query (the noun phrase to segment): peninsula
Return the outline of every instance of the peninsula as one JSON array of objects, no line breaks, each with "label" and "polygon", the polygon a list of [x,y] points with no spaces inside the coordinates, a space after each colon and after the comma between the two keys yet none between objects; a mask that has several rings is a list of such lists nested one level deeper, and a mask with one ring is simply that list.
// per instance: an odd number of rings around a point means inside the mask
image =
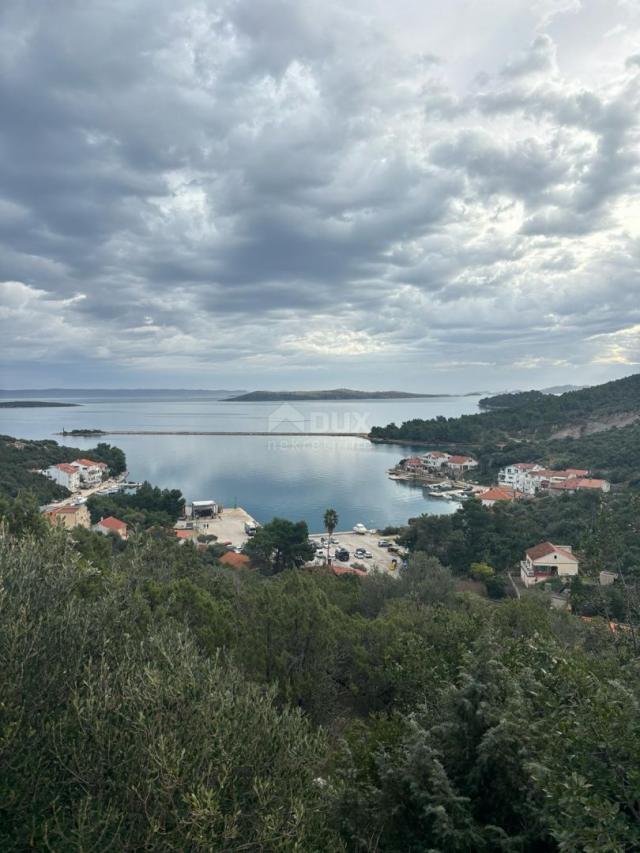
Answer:
[{"label": "peninsula", "polygon": [[255,391],[227,398],[226,401],[237,402],[241,401],[249,402],[308,401],[347,400],[382,399],[399,399],[430,398],[452,396],[445,394],[426,394],[395,391],[361,391],[343,388],[335,389],[311,391]]}]

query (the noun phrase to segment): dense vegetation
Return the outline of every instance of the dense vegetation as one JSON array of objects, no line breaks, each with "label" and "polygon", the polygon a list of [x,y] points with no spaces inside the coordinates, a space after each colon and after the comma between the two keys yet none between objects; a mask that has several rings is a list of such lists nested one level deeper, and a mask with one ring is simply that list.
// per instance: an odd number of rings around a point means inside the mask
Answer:
[{"label": "dense vegetation", "polygon": [[383,427],[372,427],[371,437],[378,440],[392,440],[415,441],[441,444],[484,445],[500,445],[514,439],[536,439],[549,437],[556,430],[562,427],[582,427],[603,417],[640,412],[640,373],[619,380],[554,396],[535,392],[513,395],[512,405],[483,413],[452,418],[439,417],[431,420],[412,419],[399,426],[393,423]]},{"label": "dense vegetation", "polygon": [[0,436],[0,495],[15,497],[21,491],[30,491],[42,503],[68,496],[68,491],[35,471],[60,463],[73,461],[78,458],[87,458],[107,464],[112,474],[118,474],[126,470],[126,459],[124,453],[118,448],[105,443],[99,443],[95,448],[83,449],[63,446],[52,440],[35,441],[18,440],[8,436]]},{"label": "dense vegetation", "polygon": [[526,392],[504,393],[482,398],[479,400],[478,404],[481,409],[516,408],[541,402],[546,395],[542,391],[533,390]]},{"label": "dense vegetation", "polygon": [[[412,557],[399,577],[341,577],[289,568],[274,574],[225,570],[190,544],[180,545],[160,530],[117,545],[91,532],[50,530],[31,500],[4,503],[0,545],[0,849],[211,851],[436,851],[530,853],[541,851],[634,851],[640,847],[640,670],[631,634],[555,612],[538,599],[492,602],[476,594],[457,592],[453,572],[424,551],[434,539],[425,518],[410,526]],[[465,553],[442,546],[440,552],[456,572],[469,572],[466,560],[500,559],[499,540],[527,527],[537,542],[545,531],[578,534],[581,523],[592,532],[594,555],[616,559],[637,541],[637,531],[609,553],[628,519],[579,499],[573,506],[582,521],[573,529],[569,501],[553,501],[561,531],[553,531],[551,503],[528,504],[539,516],[518,522],[519,507],[491,512],[471,504],[459,514],[462,525],[448,531]]]},{"label": "dense vegetation", "polygon": [[105,495],[93,495],[86,501],[91,516],[92,524],[104,517],[114,516],[132,526],[147,528],[155,526],[162,527],[171,526],[183,512],[185,501],[181,491],[177,489],[160,489],[145,481],[135,492],[121,492]]}]

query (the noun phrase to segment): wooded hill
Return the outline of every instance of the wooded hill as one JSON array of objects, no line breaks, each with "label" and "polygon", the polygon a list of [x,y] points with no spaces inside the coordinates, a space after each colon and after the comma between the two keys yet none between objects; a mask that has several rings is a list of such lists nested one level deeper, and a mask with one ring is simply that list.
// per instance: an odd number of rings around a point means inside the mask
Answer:
[{"label": "wooded hill", "polygon": [[551,438],[557,432],[569,428],[579,434],[586,434],[592,429],[605,428],[615,425],[616,416],[621,424],[628,423],[626,416],[640,416],[640,373],[628,377],[603,384],[555,396],[532,392],[502,396],[509,398],[508,405],[495,410],[453,418],[440,417],[428,420],[414,419],[397,426],[394,422],[384,427],[376,426],[371,429],[370,438],[381,440],[409,440],[433,443],[469,444],[502,443],[512,440]]},{"label": "wooded hill", "polygon": [[431,397],[442,395],[419,394],[399,391],[363,391],[342,388],[338,389],[307,391],[255,391],[228,398],[226,401],[243,401],[248,402],[271,401],[275,402],[282,401],[325,401],[380,399],[405,399]]}]

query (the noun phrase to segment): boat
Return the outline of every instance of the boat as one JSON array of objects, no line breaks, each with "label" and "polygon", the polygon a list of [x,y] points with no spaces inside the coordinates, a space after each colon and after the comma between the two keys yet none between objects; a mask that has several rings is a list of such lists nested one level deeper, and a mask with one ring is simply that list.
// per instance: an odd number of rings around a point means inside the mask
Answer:
[{"label": "boat", "polygon": [[361,535],[363,535],[367,533],[367,529],[365,525],[361,523],[357,523],[352,529],[354,533]]}]

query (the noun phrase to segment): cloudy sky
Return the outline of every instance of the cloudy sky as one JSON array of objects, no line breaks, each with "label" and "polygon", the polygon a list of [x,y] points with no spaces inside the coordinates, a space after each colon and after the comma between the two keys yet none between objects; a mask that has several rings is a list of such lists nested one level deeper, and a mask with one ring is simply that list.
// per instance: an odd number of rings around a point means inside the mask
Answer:
[{"label": "cloudy sky", "polygon": [[0,7],[0,386],[311,388],[342,386],[433,391],[513,388],[602,381],[640,370],[640,1],[630,0],[295,0],[2,0]]}]

